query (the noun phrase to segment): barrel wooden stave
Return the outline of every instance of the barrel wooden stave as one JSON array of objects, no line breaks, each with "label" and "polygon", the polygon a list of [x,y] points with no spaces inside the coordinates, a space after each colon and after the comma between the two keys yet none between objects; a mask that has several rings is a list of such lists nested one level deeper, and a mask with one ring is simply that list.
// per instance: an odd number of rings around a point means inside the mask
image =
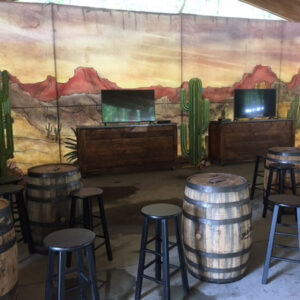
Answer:
[{"label": "barrel wooden stave", "polygon": [[[276,147],[274,148],[270,148],[267,154],[266,159],[264,177],[264,187],[266,190],[268,181],[269,173],[269,168],[268,168],[271,163],[288,163],[296,165],[295,174],[295,178],[296,184],[299,184],[296,190],[298,195],[300,193],[300,149],[291,147]],[[291,184],[290,173],[287,173],[285,177],[285,187],[287,187],[284,193],[292,193],[291,188],[290,190]],[[274,171],[273,176],[272,184],[278,184],[279,180],[279,175]]]},{"label": "barrel wooden stave", "polygon": [[7,296],[9,294],[11,298],[15,298],[15,289],[18,279],[18,250],[15,237],[15,231],[13,225],[13,221],[10,208],[10,204],[6,199],[0,198],[0,221],[1,229],[5,229],[1,232],[0,230],[0,294],[0,298]]},{"label": "barrel wooden stave", "polygon": [[[251,235],[252,230],[251,225],[251,207],[249,201],[249,192],[246,186],[240,191],[208,193],[185,186],[185,199],[183,205],[183,238],[188,269],[192,275],[206,281],[221,283],[229,282],[237,280],[242,277],[245,272],[249,258],[252,240]],[[230,223],[233,218],[237,222]]]},{"label": "barrel wooden stave", "polygon": [[[81,176],[78,168],[72,165],[64,164],[54,164],[52,165],[45,165],[34,167],[28,170],[27,189],[27,207],[29,219],[31,226],[32,235],[36,250],[42,253],[46,252],[43,245],[43,240],[49,233],[69,226],[71,199],[69,195],[71,191],[76,190],[81,188]],[[77,217],[81,214],[82,209],[82,204],[77,201]]]}]

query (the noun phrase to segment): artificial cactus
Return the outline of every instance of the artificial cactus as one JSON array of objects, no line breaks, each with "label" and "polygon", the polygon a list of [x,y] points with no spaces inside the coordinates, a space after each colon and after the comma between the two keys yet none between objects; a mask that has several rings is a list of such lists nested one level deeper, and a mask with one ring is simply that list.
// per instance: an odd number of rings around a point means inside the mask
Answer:
[{"label": "artificial cactus", "polygon": [[300,128],[300,104],[299,95],[296,95],[294,99],[291,104],[290,108],[287,114],[287,117],[290,119],[296,120],[296,127],[297,129]]},{"label": "artificial cactus", "polygon": [[11,116],[11,106],[9,96],[9,76],[7,71],[2,71],[4,72],[0,72],[0,177],[8,176],[7,164],[7,160],[13,157],[14,148],[13,139],[13,131],[12,126],[13,120]]},{"label": "artificial cactus", "polygon": [[[190,161],[194,166],[198,166],[201,161],[205,155],[205,151],[203,148],[203,135],[206,131],[208,129],[210,113],[210,103],[208,99],[202,100],[202,83],[200,79],[196,78],[192,78],[189,82],[189,102],[187,102],[187,98],[185,89],[181,89],[181,106],[184,112],[187,112],[189,115],[189,121],[188,130],[189,128],[188,141],[187,138],[187,126],[184,122],[181,127],[181,148],[183,156],[188,157]],[[189,148],[187,146],[189,140]]]}]

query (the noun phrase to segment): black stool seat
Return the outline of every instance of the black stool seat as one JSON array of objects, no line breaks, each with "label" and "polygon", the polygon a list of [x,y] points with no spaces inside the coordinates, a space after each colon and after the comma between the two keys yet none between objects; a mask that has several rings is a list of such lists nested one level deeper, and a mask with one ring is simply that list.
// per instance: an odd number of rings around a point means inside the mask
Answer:
[{"label": "black stool seat", "polygon": [[23,178],[23,176],[19,175],[17,176],[13,175],[10,175],[2,177],[0,179],[0,185],[7,184],[16,184],[22,180]]},{"label": "black stool seat", "polygon": [[[45,296],[45,300],[53,300],[54,286],[53,279],[57,277],[58,281],[57,288],[57,297],[54,298],[60,300],[65,300],[65,294],[68,290],[65,289],[65,275],[75,271],[69,269],[66,273],[66,260],[67,252],[76,252],[77,258],[77,267],[75,270],[78,276],[79,286],[70,288],[69,290],[80,289],[80,299],[87,299],[86,287],[90,285],[92,297],[93,300],[99,300],[99,292],[98,292],[93,248],[94,246],[95,235],[91,230],[80,228],[73,228],[69,229],[63,229],[52,233],[45,237],[44,242],[45,245],[48,249],[48,257],[49,255],[48,263]],[[88,267],[88,277],[85,273],[84,268],[83,252],[86,252]],[[58,264],[58,274],[54,275],[55,256],[57,253],[59,257]]]},{"label": "black stool seat", "polygon": [[52,233],[47,236],[44,240],[44,245],[48,248],[55,251],[72,251],[78,248],[86,247],[90,244],[94,242],[95,238],[95,234],[91,231],[86,229],[80,228],[75,228],[71,229],[63,229]]},{"label": "black stool seat", "polygon": [[100,195],[102,195],[103,191],[101,188],[91,187],[84,187],[80,189],[72,191],[70,194],[71,198],[73,196],[78,198],[85,199],[90,197],[94,197]]},{"label": "black stool seat", "polygon": [[32,253],[34,252],[34,247],[30,228],[28,216],[23,193],[25,188],[21,185],[13,184],[4,184],[0,186],[0,195],[9,200],[11,204],[12,213],[14,221],[14,225],[17,232],[21,232],[22,236],[17,242],[23,241],[28,244],[29,252]]},{"label": "black stool seat", "polygon": [[162,204],[158,203],[160,204],[154,204],[146,206],[141,209],[141,212],[143,215],[153,219],[166,219],[173,218],[180,215],[182,211],[181,208],[175,205],[169,204]]},{"label": "black stool seat", "polygon": [[[274,205],[274,209],[267,250],[266,258],[263,272],[262,281],[263,285],[267,283],[269,269],[272,260],[286,261],[296,263],[300,263],[300,259],[294,259],[283,257],[274,256],[272,253],[274,247],[278,248],[289,249],[298,249],[300,255],[300,197],[293,195],[279,194],[281,195],[272,195],[269,199]],[[297,217],[297,226],[290,224],[280,224],[281,220],[280,216],[279,209],[284,207],[285,208],[292,208],[296,209]],[[297,237],[298,241],[298,247],[281,244],[274,244],[276,234],[277,235],[282,236],[293,237]],[[297,234],[291,232],[281,231],[276,231],[276,226],[281,226],[291,228],[297,228]]]},{"label": "black stool seat", "polygon": [[[182,212],[181,208],[175,205],[160,203],[146,206],[141,209],[141,212],[144,217],[144,221],[139,259],[135,296],[135,300],[139,300],[141,296],[143,278],[150,280],[163,285],[164,289],[164,300],[170,300],[170,277],[178,271],[181,271],[182,284],[185,293],[188,293],[189,289],[187,275],[185,267],[182,242],[181,237],[179,221],[179,218]],[[179,266],[169,264],[169,251],[177,246],[179,261]],[[176,242],[169,241],[168,232],[168,221],[174,219],[176,236]],[[148,239],[149,220],[155,221],[155,234],[154,238]],[[155,265],[155,277],[144,274],[144,271],[153,264]],[[145,261],[146,253],[154,255],[155,258],[145,265]],[[155,251],[146,247],[152,242],[155,242]],[[163,280],[161,274],[161,265],[163,268]],[[168,270],[173,267],[173,272],[170,274]]]},{"label": "black stool seat", "polygon": [[269,197],[269,201],[280,206],[280,207],[284,207],[295,208],[300,207],[300,196],[283,194],[279,194],[277,195],[273,195]]},{"label": "black stool seat", "polygon": [[[111,248],[105,211],[102,197],[103,191],[101,188],[93,187],[82,187],[81,189],[72,191],[70,194],[72,200],[71,202],[71,206],[70,227],[74,227],[76,224],[75,220],[76,212],[76,201],[80,198],[83,202],[83,226],[88,229],[92,231],[98,226],[102,225],[103,235],[96,234],[96,237],[102,239],[103,242],[95,246],[95,250],[104,245],[105,245],[108,259],[112,261],[112,252]],[[98,205],[99,209],[99,215],[93,215],[93,204],[92,202],[93,198],[97,198]],[[96,218],[100,220],[99,224],[94,224],[93,219]],[[68,259],[68,265],[72,264],[71,263],[71,257],[69,254]]]}]

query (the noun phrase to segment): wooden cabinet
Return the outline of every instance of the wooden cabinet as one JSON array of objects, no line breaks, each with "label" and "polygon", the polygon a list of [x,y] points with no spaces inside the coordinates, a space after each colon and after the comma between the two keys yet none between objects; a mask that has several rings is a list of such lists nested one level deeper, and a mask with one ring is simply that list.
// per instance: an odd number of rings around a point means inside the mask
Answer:
[{"label": "wooden cabinet", "polygon": [[232,162],[242,162],[251,161],[255,159],[256,154],[260,154],[267,153],[268,148],[279,146],[294,146],[295,138],[295,122],[292,120],[277,119],[275,120],[263,120],[241,121],[228,122],[216,121],[211,121],[209,128],[209,143],[210,159],[213,163],[217,161],[221,163]]},{"label": "wooden cabinet", "polygon": [[154,124],[152,125],[133,125],[123,126],[91,127],[77,127],[78,153],[78,157],[80,170],[82,175],[107,173],[114,172],[141,171],[153,169],[169,168],[174,167],[177,156],[177,124]]}]

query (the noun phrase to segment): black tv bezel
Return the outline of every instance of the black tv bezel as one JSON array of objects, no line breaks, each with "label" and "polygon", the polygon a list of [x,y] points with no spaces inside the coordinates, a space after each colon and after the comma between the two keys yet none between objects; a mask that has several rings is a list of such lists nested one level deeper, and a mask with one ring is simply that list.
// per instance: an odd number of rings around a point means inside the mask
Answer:
[{"label": "black tv bezel", "polygon": [[[130,123],[152,123],[156,121],[156,117],[155,100],[155,89],[104,89],[102,90],[101,91],[101,111],[102,123],[107,124],[114,123],[112,124],[123,123],[123,124]],[[103,92],[108,92],[110,91],[115,91],[130,92],[137,91],[141,92],[145,91],[151,92],[153,93],[153,97],[151,100],[153,99],[154,117],[154,119],[134,121],[126,120],[128,121],[104,121],[103,106]]]},{"label": "black tv bezel", "polygon": [[[266,89],[234,89],[233,108],[233,112],[234,118],[235,120],[242,119],[259,119],[272,118],[276,118],[277,112],[277,89],[273,88],[268,88]],[[263,116],[243,117],[245,116],[239,117],[241,116],[236,116],[236,105],[237,101],[236,96],[236,91],[273,91],[275,92],[274,103],[274,114],[270,115]]]}]

